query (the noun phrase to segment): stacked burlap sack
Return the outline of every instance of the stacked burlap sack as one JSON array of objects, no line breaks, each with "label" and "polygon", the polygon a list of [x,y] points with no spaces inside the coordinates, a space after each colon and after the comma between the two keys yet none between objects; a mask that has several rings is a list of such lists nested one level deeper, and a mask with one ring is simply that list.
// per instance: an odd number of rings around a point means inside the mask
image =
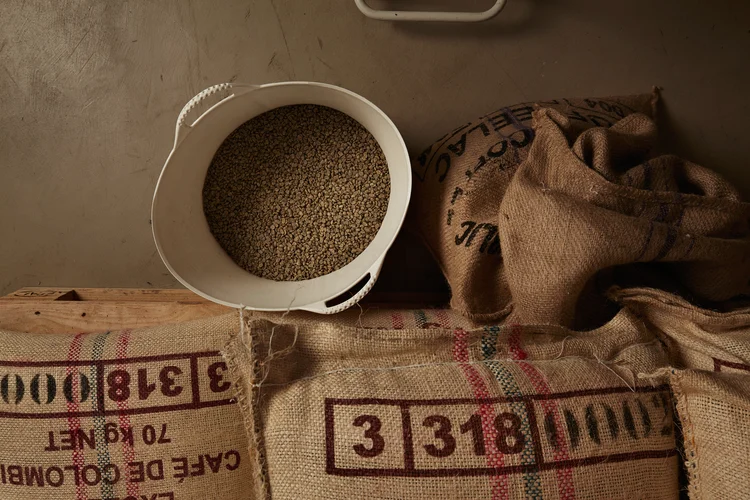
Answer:
[{"label": "stacked burlap sack", "polygon": [[[473,328],[464,320],[438,312],[429,323],[406,325],[400,317],[388,328],[361,327],[337,317],[275,321],[248,319],[243,332],[224,351],[233,378],[238,381],[238,395],[250,440],[254,498],[313,499],[385,498],[389,499],[614,498],[674,499],[678,497],[678,459],[669,390],[666,381],[643,380],[637,374],[653,373],[668,363],[664,349],[633,313],[624,309],[602,327],[588,332],[575,332],[561,326],[508,325]],[[373,311],[363,311],[364,325]],[[423,317],[422,310],[408,316]]]},{"label": "stacked burlap sack", "polygon": [[81,500],[244,499],[252,485],[250,450],[226,362],[219,351],[240,331],[237,313],[225,316],[173,325],[86,334],[35,334],[0,331],[0,500]]},{"label": "stacked burlap sack", "polygon": [[670,397],[665,380],[639,378],[639,374],[653,374],[668,363],[664,349],[634,313],[624,309],[599,329],[581,333],[559,326],[480,326],[448,310],[381,310],[366,308],[326,318],[308,314],[228,316],[170,326],[76,335],[33,335],[0,331],[0,437],[0,497],[45,499],[240,498],[573,498],[675,498],[678,493],[678,458]]}]

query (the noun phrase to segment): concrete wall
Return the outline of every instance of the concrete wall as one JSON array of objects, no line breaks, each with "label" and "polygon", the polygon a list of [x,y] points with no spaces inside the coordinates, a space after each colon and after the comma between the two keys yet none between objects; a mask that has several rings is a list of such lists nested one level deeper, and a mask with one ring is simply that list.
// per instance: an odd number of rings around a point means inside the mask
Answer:
[{"label": "concrete wall", "polygon": [[674,151],[725,174],[750,194],[750,144],[745,127],[750,110],[750,2],[550,0],[511,0],[497,19],[480,25],[397,24],[367,20],[350,0],[161,0],[100,1],[90,0],[3,0],[0,4],[0,237],[0,294],[27,285],[164,287],[176,284],[162,264],[152,242],[149,223],[150,199],[163,162],[171,147],[176,115],[188,99],[208,85],[226,81],[257,83],[294,79],[323,81],[347,87],[371,99],[395,120],[412,151],[417,151],[452,127],[505,104],[552,97],[613,95],[648,91],[653,84],[664,86],[665,136]]}]

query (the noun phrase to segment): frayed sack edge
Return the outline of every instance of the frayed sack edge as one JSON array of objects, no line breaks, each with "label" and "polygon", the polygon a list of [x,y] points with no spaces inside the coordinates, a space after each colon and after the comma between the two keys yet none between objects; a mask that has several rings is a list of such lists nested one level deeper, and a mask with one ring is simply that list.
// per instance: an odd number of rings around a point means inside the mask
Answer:
[{"label": "frayed sack edge", "polygon": [[683,457],[687,482],[687,491],[691,500],[698,500],[702,499],[700,488],[699,460],[695,438],[694,428],[690,416],[687,399],[682,389],[682,370],[676,370],[672,368],[663,368],[651,375],[658,378],[668,377],[669,383],[676,412],[674,416],[674,424],[679,425],[681,429],[684,452]]},{"label": "frayed sack edge", "polygon": [[[262,432],[262,424],[258,405],[256,403],[259,397],[260,387],[256,382],[263,378],[258,360],[258,341],[250,335],[246,323],[248,319],[240,309],[240,317],[241,327],[239,333],[233,336],[228,342],[221,353],[227,364],[228,370],[232,379],[236,399],[240,407],[249,444],[248,450],[253,486],[250,498],[261,500],[266,500],[271,498],[269,481]],[[242,383],[247,377],[247,368],[242,367],[249,367],[251,380],[246,383]]]}]

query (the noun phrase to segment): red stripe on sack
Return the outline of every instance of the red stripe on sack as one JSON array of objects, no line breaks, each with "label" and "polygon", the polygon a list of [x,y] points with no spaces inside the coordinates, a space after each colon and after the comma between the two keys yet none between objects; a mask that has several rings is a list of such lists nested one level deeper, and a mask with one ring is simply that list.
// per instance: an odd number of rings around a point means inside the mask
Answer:
[{"label": "red stripe on sack", "polygon": [[[462,329],[455,329],[454,334],[453,359],[460,365],[476,399],[490,398],[490,393],[480,374],[469,362],[469,353],[467,339],[467,332]],[[497,431],[494,427],[495,413],[491,404],[479,404],[479,409],[487,453],[487,463],[489,467],[501,467],[505,464],[503,454],[497,449],[496,444]],[[506,475],[491,475],[490,478],[493,500],[505,499],[509,497],[508,481]]]},{"label": "red stripe on sack", "polygon": [[404,327],[404,320],[402,314],[398,312],[395,312],[391,314],[392,325],[393,329],[403,329]]},{"label": "red stripe on sack", "polygon": [[[130,338],[130,330],[123,330],[118,337],[116,347],[116,358],[121,361],[127,357],[127,351]],[[122,452],[126,463],[135,462],[135,451],[133,445],[129,442],[123,439],[122,444]],[[137,497],[139,490],[138,483],[131,482],[129,468],[125,467],[125,475],[127,480],[126,487],[128,496]],[[127,429],[131,429],[131,424],[129,415],[125,413],[120,413],[118,419],[120,427]],[[120,412],[128,410],[127,400],[116,402],[116,406]],[[117,370],[124,369],[124,365],[118,363]]]},{"label": "red stripe on sack", "polygon": [[444,328],[450,328],[451,326],[449,316],[444,309],[436,309],[435,312],[435,316],[439,324]]},{"label": "red stripe on sack", "polygon": [[[80,377],[78,367],[70,365],[66,367],[66,377],[69,375],[72,383],[71,394],[71,399],[80,398],[81,393],[80,388]],[[82,346],[83,332],[75,335],[69,346],[69,351],[67,357],[69,361],[77,361],[80,356]],[[74,447],[72,451],[72,465],[80,470],[82,469],[85,463],[85,456],[82,448]],[[81,419],[73,414],[67,417],[68,424],[68,428],[73,436],[77,435],[81,427]],[[79,481],[75,486],[76,494],[76,500],[87,500],[86,487],[83,481]],[[68,400],[66,404],[68,413],[77,414],[79,410],[79,403]]]},{"label": "red stripe on sack", "polygon": [[[538,394],[551,394],[551,390],[542,373],[531,364],[521,360],[528,359],[528,354],[523,350],[520,339],[522,331],[521,325],[511,325],[511,331],[508,342],[510,355],[512,359],[519,361],[518,365],[527,377]],[[572,500],[576,499],[573,477],[571,468],[562,468],[555,471],[558,484],[559,498],[563,500]],[[553,400],[541,400],[540,404],[545,415],[552,413],[556,428],[562,428],[557,402]],[[562,461],[569,460],[567,445],[562,433],[557,433],[556,444],[553,455],[555,461]]]}]

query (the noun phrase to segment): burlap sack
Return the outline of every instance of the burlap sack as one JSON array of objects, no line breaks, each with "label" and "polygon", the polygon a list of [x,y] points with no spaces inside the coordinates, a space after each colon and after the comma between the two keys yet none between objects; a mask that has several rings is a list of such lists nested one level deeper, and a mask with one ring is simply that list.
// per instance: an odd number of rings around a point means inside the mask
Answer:
[{"label": "burlap sack", "polygon": [[[528,156],[510,183],[499,210],[498,227],[508,284],[513,300],[512,321],[572,325],[578,301],[585,287],[600,271],[633,263],[650,263],[645,269],[649,273],[660,270],[695,296],[707,300],[722,301],[748,290],[750,271],[750,204],[742,203],[738,192],[716,173],[674,156],[647,157],[656,135],[656,128],[652,120],[642,114],[631,114],[609,128],[592,128],[580,133],[569,118],[554,110],[542,109],[534,113],[536,137]],[[583,318],[576,318],[577,324],[587,324],[586,311]]]},{"label": "burlap sack", "polygon": [[233,401],[232,381],[219,351],[239,328],[239,315],[231,315],[176,325],[93,334],[59,335],[0,332],[0,498],[10,500],[79,500],[248,499],[251,480],[247,442],[237,404]]},{"label": "burlap sack", "polygon": [[611,296],[626,308],[642,317],[650,330],[658,334],[667,346],[673,365],[689,369],[673,370],[670,378],[684,437],[684,454],[691,499],[750,498],[750,400],[750,307],[742,307],[724,312],[700,308],[675,295],[659,290],[640,288],[611,291]]},{"label": "burlap sack", "polygon": [[657,381],[638,379],[638,373],[650,373],[667,363],[660,344],[631,313],[624,311],[601,329],[579,334],[560,327],[488,327],[478,330],[435,328],[386,330],[349,327],[325,322],[278,325],[264,320],[253,320],[225,351],[227,362],[240,381],[239,396],[254,457],[255,498],[315,499],[387,498],[392,499],[571,498],[677,498],[677,461],[668,388]]},{"label": "burlap sack", "polygon": [[451,307],[476,320],[495,320],[503,318],[509,312],[510,292],[502,267],[503,263],[497,229],[498,208],[506,189],[518,166],[525,159],[535,134],[531,126],[532,111],[539,106],[555,109],[566,115],[580,130],[597,126],[609,126],[631,113],[638,112],[653,116],[657,99],[656,92],[642,95],[587,99],[566,99],[519,104],[501,108],[448,133],[419,155],[413,163],[414,186],[407,227],[420,235],[435,257],[452,289]]},{"label": "burlap sack", "polygon": [[679,296],[659,290],[646,288],[634,288],[630,289],[615,289],[610,292],[611,297],[620,304],[637,314],[644,319],[649,329],[659,335],[668,348],[671,364],[678,368],[686,368],[710,371],[722,371],[730,369],[750,371],[750,307],[742,307],[724,312],[697,307]]},{"label": "burlap sack", "polygon": [[746,369],[722,368],[722,373],[714,373],[696,370],[675,371],[670,379],[676,402],[684,439],[684,455],[689,482],[688,489],[691,500],[726,499],[750,499],[750,434],[750,370],[746,364]]}]

